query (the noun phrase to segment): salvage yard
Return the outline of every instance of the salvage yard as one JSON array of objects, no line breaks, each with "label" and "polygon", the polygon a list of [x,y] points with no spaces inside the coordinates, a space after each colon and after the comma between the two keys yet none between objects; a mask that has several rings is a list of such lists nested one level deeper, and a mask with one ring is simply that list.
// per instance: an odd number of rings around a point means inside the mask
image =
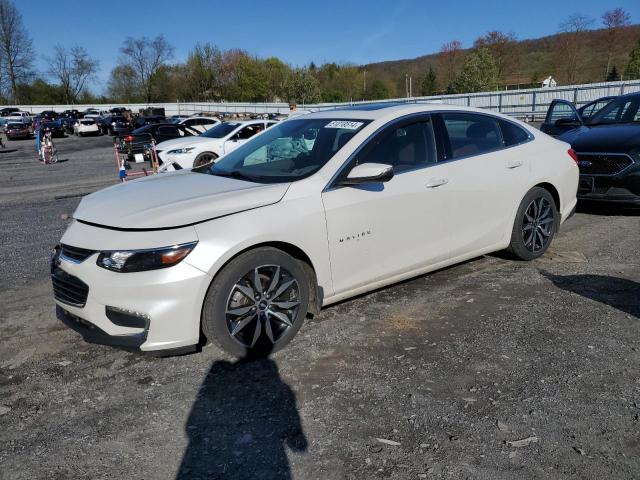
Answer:
[{"label": "salvage yard", "polygon": [[305,324],[290,346],[265,361],[237,362],[209,345],[201,353],[171,358],[158,358],[88,344],[56,319],[48,271],[48,256],[83,195],[118,181],[110,137],[55,139],[61,161],[51,166],[37,163],[33,141],[11,141],[0,155],[1,262],[0,302],[0,479],[110,478],[317,479],[418,478],[483,479],[543,478],[640,479],[640,210],[582,205],[541,259],[529,263],[513,261],[502,255],[486,256],[326,308]]}]

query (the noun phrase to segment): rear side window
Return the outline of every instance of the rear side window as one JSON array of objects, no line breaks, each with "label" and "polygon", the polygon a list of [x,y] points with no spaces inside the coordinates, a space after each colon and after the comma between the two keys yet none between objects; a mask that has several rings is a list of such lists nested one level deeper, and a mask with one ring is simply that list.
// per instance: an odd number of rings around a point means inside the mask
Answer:
[{"label": "rear side window", "polygon": [[499,122],[501,127],[504,144],[507,147],[520,144],[525,142],[529,140],[529,134],[522,128],[511,122],[500,120]]},{"label": "rear side window", "polygon": [[177,128],[169,126],[161,126],[163,127],[159,127],[157,131],[158,135],[173,136],[177,136],[179,135],[178,130]]},{"label": "rear side window", "polygon": [[442,113],[441,115],[451,148],[452,158],[456,158],[477,155],[496,150],[504,147],[501,130],[497,120],[490,116],[484,115],[465,113]]}]

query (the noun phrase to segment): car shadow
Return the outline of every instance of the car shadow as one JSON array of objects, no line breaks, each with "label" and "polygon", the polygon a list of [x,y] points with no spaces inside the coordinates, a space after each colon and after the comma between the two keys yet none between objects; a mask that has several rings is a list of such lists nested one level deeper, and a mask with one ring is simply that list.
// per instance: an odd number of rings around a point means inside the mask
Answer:
[{"label": "car shadow", "polygon": [[556,275],[546,271],[540,270],[541,275],[552,281],[555,286],[559,288],[605,304],[615,308],[630,315],[640,318],[640,304],[638,300],[640,297],[640,283],[627,279],[602,275],[581,274],[575,275]]},{"label": "car shadow", "polygon": [[589,215],[612,216],[640,216],[640,206],[636,206],[631,204],[626,204],[588,201],[580,200],[577,205],[576,212]]},{"label": "car shadow", "polygon": [[176,479],[263,479],[286,480],[292,478],[286,449],[304,453],[307,449],[307,443],[296,406],[296,397],[291,389],[280,377],[277,364],[270,358],[246,359],[233,362],[217,361],[212,365],[200,388],[186,424],[186,432],[189,440]]}]

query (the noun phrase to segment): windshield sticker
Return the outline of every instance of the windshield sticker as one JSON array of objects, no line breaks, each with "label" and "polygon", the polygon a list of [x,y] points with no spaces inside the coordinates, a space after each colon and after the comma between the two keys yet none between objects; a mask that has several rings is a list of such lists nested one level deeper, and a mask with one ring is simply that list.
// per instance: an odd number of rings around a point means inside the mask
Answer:
[{"label": "windshield sticker", "polygon": [[360,128],[363,124],[363,122],[351,121],[332,121],[323,127],[325,128],[332,128],[341,129],[356,130]]}]

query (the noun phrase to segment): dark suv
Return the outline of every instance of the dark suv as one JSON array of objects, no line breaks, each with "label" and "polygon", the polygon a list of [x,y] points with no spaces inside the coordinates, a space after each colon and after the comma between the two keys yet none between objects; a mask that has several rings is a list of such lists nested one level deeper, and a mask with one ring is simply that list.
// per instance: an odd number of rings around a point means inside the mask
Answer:
[{"label": "dark suv", "polygon": [[580,180],[578,194],[578,199],[640,204],[640,93],[634,93],[615,98],[586,121],[574,110],[571,114],[578,126],[560,136],[559,140],[567,142],[577,154],[580,173]]}]

